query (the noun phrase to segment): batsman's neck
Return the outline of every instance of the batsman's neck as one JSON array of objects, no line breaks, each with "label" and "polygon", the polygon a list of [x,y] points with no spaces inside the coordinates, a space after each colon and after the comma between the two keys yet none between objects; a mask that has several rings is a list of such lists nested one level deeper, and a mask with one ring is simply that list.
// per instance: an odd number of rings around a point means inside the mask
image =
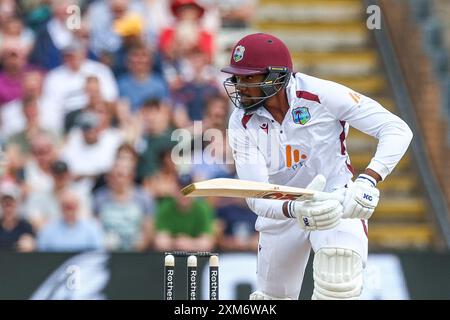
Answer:
[{"label": "batsman's neck", "polygon": [[289,104],[286,91],[287,90],[283,89],[275,95],[267,100],[265,104],[265,107],[277,122],[280,124],[282,123],[284,118],[290,107]]}]

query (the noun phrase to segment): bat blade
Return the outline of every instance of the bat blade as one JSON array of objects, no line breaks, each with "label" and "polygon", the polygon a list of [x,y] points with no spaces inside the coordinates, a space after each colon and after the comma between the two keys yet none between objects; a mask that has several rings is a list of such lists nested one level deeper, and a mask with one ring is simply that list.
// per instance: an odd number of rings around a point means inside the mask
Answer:
[{"label": "bat blade", "polygon": [[312,197],[317,192],[306,189],[259,182],[233,179],[220,178],[216,179],[212,179],[199,182],[193,183],[185,187],[181,190],[182,194],[188,197],[205,197],[209,196],[222,197],[257,198],[283,200],[296,200],[304,196]]}]

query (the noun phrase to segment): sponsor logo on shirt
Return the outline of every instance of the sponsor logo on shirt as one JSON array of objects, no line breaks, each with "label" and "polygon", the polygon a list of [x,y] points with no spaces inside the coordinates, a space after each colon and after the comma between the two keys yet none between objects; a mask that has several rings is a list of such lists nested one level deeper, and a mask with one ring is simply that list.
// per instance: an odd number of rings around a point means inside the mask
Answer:
[{"label": "sponsor logo on shirt", "polygon": [[311,118],[311,116],[307,107],[298,107],[294,109],[293,108],[292,113],[294,123],[303,125],[307,123]]},{"label": "sponsor logo on shirt", "polygon": [[285,150],[286,158],[286,167],[291,168],[295,170],[300,167],[304,166],[307,159],[307,155],[305,154],[301,154],[299,149],[298,148],[294,148],[290,145],[287,145]]}]

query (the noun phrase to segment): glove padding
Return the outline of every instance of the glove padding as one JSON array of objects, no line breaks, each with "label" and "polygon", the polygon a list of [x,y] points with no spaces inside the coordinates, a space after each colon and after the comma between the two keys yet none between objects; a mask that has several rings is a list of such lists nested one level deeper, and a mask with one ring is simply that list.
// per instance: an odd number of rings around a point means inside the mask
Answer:
[{"label": "glove padding", "polygon": [[[296,218],[301,228],[308,231],[321,230],[325,230],[333,228],[339,224],[343,212],[343,208],[339,201],[335,200],[318,201],[312,200],[303,200],[299,201],[290,201],[288,204],[288,211],[291,216]],[[326,178],[322,175],[317,175],[307,187],[307,189],[318,191],[323,191],[326,183]]]},{"label": "glove padding", "polygon": [[369,176],[362,173],[349,187],[345,189],[345,195],[343,205],[343,218],[369,219],[373,213],[379,201],[380,192],[376,187],[376,180]]}]

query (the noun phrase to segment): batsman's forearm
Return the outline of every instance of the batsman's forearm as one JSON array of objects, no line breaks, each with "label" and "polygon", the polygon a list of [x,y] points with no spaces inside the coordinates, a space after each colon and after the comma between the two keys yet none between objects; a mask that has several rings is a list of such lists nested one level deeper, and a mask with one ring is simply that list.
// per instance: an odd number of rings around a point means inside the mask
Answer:
[{"label": "batsman's forearm", "polygon": [[374,171],[374,170],[367,168],[366,170],[365,168],[364,174],[366,174],[375,179],[377,181],[375,182],[380,182],[382,179],[381,175]]}]

